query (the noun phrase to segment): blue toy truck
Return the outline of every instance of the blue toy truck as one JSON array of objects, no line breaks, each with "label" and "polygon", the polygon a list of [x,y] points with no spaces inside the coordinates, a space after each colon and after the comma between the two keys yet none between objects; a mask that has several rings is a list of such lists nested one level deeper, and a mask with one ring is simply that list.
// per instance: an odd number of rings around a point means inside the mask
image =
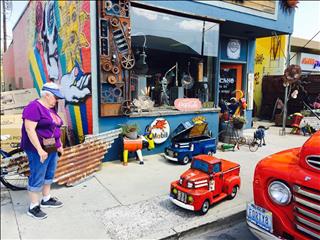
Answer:
[{"label": "blue toy truck", "polygon": [[174,161],[178,162],[182,164],[186,164],[190,162],[193,156],[201,154],[206,154],[211,155],[216,152],[216,140],[210,136],[206,122],[198,123],[196,124],[190,121],[186,121],[188,122],[181,123],[175,130],[172,135],[171,144],[169,147],[165,148],[164,156],[167,160]]}]

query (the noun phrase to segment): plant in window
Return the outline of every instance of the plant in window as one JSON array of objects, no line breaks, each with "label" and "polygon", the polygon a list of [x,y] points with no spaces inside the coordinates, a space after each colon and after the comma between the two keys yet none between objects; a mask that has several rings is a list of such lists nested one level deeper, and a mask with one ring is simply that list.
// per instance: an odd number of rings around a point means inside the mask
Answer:
[{"label": "plant in window", "polygon": [[134,123],[135,124],[120,124],[120,125],[122,129],[122,134],[131,139],[136,139],[138,138],[138,134],[139,128],[138,124]]}]

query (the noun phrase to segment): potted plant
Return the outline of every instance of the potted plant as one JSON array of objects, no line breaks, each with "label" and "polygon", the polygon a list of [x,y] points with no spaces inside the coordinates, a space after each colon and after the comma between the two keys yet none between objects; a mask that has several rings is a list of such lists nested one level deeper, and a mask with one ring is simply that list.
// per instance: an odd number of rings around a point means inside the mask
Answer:
[{"label": "potted plant", "polygon": [[232,119],[232,123],[234,128],[237,129],[242,129],[244,124],[246,123],[246,119],[242,116],[233,116]]},{"label": "potted plant", "polygon": [[120,125],[122,129],[122,134],[131,139],[137,139],[138,135],[139,127],[136,123],[132,124],[122,124]]}]

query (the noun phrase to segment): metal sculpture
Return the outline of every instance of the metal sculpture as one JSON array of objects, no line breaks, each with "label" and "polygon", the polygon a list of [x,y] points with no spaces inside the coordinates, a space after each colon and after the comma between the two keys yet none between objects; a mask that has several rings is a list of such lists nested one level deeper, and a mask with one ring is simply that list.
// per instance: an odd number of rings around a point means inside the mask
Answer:
[{"label": "metal sculpture", "polygon": [[130,0],[112,0],[108,1],[99,1],[100,25],[100,67],[102,71],[100,72],[101,90],[100,94],[101,106],[101,116],[113,116],[130,114],[130,108],[127,107],[130,105],[131,95],[130,85],[131,83],[131,76],[129,70],[133,68],[135,64],[134,56],[131,47],[130,31],[131,31],[129,14],[130,4]]}]

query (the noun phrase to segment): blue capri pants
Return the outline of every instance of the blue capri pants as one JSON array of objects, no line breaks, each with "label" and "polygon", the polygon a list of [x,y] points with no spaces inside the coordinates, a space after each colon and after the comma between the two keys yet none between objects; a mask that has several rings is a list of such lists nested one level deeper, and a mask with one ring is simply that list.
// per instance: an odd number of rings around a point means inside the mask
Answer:
[{"label": "blue capri pants", "polygon": [[42,163],[41,163],[39,154],[35,151],[26,151],[27,156],[29,161],[30,175],[28,179],[28,191],[35,192],[41,192],[44,184],[51,184],[53,181],[54,176],[57,165],[58,156],[57,152],[55,152],[48,154],[48,158]]}]

